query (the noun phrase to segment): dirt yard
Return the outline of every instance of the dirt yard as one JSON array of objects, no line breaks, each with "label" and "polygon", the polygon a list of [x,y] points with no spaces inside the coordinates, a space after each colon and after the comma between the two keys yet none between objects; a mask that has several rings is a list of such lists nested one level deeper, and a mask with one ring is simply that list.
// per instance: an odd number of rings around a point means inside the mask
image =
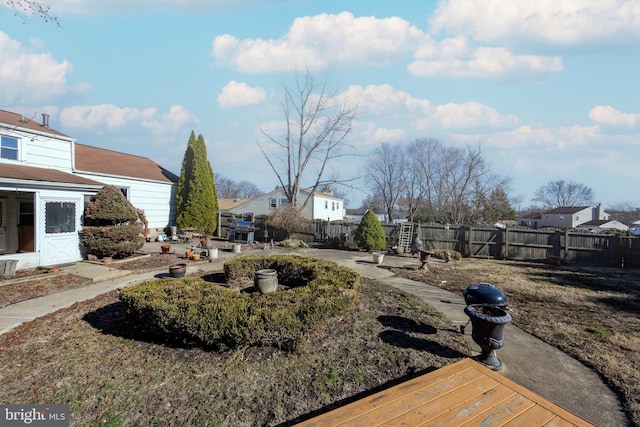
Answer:
[{"label": "dirt yard", "polygon": [[395,274],[414,280],[438,286],[460,295],[470,284],[478,283],[478,278],[494,285],[504,292],[512,309],[513,323],[521,329],[562,350],[597,371],[620,396],[635,425],[640,425],[640,271],[609,268],[591,268],[473,259],[465,259],[455,264],[432,263],[429,271],[413,269],[393,269]]},{"label": "dirt yard", "polygon": [[[3,384],[0,402],[37,401],[68,402],[83,416],[74,420],[74,425],[111,421],[116,425],[162,423],[195,417],[194,421],[213,418],[226,425],[275,425],[372,388],[441,366],[469,353],[452,326],[438,320],[429,307],[397,291],[369,282],[358,310],[311,336],[307,353],[293,358],[273,349],[249,349],[217,355],[198,348],[170,347],[150,339],[126,319],[114,292],[29,323],[0,337],[0,379]],[[391,270],[398,275],[444,288],[458,294],[481,277],[483,282],[493,283],[507,295],[515,325],[566,352],[596,370],[619,395],[634,424],[640,426],[640,270],[574,267],[471,259],[448,263],[433,262],[429,271],[405,268]],[[4,304],[85,284],[75,278],[59,275],[47,286],[40,276],[15,286],[0,286],[0,299]],[[120,269],[155,270],[182,258],[157,254],[117,265]],[[218,419],[220,411],[231,411],[226,419]],[[205,400],[214,407],[202,407]]]}]

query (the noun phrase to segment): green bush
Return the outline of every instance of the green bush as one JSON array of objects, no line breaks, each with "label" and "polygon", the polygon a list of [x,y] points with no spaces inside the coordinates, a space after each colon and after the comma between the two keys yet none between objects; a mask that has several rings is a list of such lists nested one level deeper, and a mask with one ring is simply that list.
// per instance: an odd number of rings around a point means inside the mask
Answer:
[{"label": "green bush", "polygon": [[100,257],[111,257],[122,258],[131,255],[143,246],[145,239],[141,234],[143,230],[142,222],[138,221],[141,217],[141,213],[128,201],[117,187],[106,185],[94,196],[84,212],[84,223],[82,231],[82,243],[88,253]]},{"label": "green bush", "polygon": [[295,349],[307,333],[326,319],[346,311],[357,298],[361,291],[362,279],[357,273],[331,262],[295,256],[283,256],[265,257],[254,256],[236,258],[224,264],[225,276],[232,280],[253,278],[257,269],[272,268],[277,271],[279,283],[291,289],[267,294],[240,292],[194,277],[150,281],[121,290],[120,299],[126,306],[129,314],[152,329],[172,336],[200,342],[220,350],[246,345],[276,345],[289,350]]},{"label": "green bush", "polygon": [[364,216],[357,229],[355,234],[354,239],[358,247],[368,250],[381,250],[386,248],[386,237],[379,221],[372,209],[369,209]]}]

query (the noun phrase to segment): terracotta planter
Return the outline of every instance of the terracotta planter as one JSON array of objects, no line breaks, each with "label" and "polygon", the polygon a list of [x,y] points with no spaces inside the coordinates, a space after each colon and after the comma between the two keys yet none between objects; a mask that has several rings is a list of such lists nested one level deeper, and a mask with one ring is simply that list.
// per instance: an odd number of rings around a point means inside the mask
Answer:
[{"label": "terracotta planter", "polygon": [[170,252],[170,245],[166,244],[167,245],[161,245],[161,249],[163,254],[169,254]]},{"label": "terracotta planter", "polygon": [[176,278],[181,278],[185,276],[186,272],[187,265],[184,263],[180,263],[178,264],[174,264],[169,266],[169,273],[171,277]]},{"label": "terracotta planter", "polygon": [[185,251],[185,257],[190,259],[193,254],[192,249],[191,251],[190,249]]},{"label": "terracotta planter", "polygon": [[198,253],[193,253],[191,257],[192,260],[197,261],[200,259],[200,254]]}]

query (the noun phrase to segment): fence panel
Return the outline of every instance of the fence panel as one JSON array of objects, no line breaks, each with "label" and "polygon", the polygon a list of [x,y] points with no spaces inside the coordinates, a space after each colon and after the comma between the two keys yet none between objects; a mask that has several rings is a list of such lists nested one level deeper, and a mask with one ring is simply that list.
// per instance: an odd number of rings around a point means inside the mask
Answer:
[{"label": "fence panel", "polygon": [[504,230],[505,237],[504,242],[504,250],[503,257],[506,259],[531,261],[544,260],[550,255],[560,257],[561,236],[554,231],[550,232],[548,231],[514,228],[509,228]]}]

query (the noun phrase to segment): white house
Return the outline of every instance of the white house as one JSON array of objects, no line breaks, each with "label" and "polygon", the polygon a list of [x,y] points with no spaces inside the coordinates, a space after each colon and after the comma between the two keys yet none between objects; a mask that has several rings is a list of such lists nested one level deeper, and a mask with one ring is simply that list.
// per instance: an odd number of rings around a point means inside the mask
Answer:
[{"label": "white house", "polygon": [[[228,211],[236,215],[251,216],[269,215],[279,208],[288,204],[288,200],[282,188],[278,188],[254,199],[241,201],[238,203],[228,203],[225,201],[219,201],[219,206],[228,206]],[[309,196],[312,196],[302,212],[308,219],[316,219],[332,221],[342,220],[344,216],[344,200],[327,193],[317,192],[310,194],[309,190],[300,190],[302,202]]]},{"label": "white house", "polygon": [[74,262],[83,258],[80,243],[83,211],[90,198],[106,184],[118,186],[136,208],[144,210],[151,230],[161,230],[175,222],[175,205],[173,201],[176,189],[177,177],[156,164],[149,159],[77,144],[75,139],[49,127],[48,116],[43,114],[41,123],[8,111],[0,110],[0,260],[17,260],[17,269]]},{"label": "white house", "polygon": [[576,228],[590,221],[602,221],[609,222],[609,214],[605,212],[601,204],[599,204],[595,207],[588,206],[568,207],[560,207],[538,213],[533,213],[522,216],[518,219],[518,223],[522,225],[537,229],[546,227],[565,228],[571,229]]}]

